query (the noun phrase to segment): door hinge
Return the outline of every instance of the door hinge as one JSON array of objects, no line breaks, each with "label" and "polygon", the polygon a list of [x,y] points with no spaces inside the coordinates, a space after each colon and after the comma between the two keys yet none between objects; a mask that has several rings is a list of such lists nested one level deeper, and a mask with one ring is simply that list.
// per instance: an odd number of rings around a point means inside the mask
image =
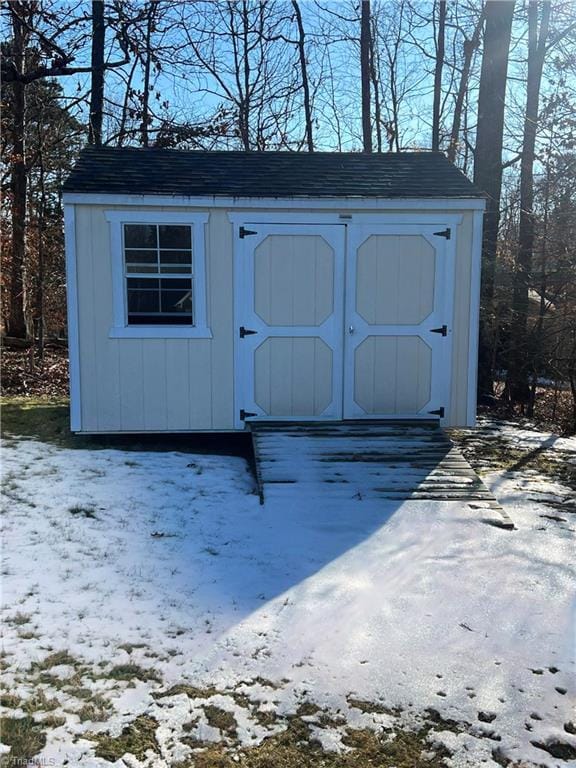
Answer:
[{"label": "door hinge", "polygon": [[244,227],[245,226],[240,226],[239,229],[239,237],[242,239],[248,236],[252,235],[256,235],[258,233],[255,231],[249,230]]},{"label": "door hinge", "polygon": [[452,239],[451,238],[451,229],[449,228],[444,229],[446,230],[432,233],[436,236],[443,237],[448,240]]},{"label": "door hinge", "polygon": [[243,326],[241,326],[239,330],[239,334],[240,338],[243,338],[249,335],[253,335],[258,333],[258,331],[249,329],[247,329]]},{"label": "door hinge", "polygon": [[257,416],[257,414],[252,412],[244,411],[246,410],[242,409],[240,411],[240,420],[244,421],[249,417],[253,417]]},{"label": "door hinge", "polygon": [[447,336],[448,330],[447,325],[442,325],[442,326],[438,328],[430,329],[430,332],[441,334],[444,338],[445,337]]},{"label": "door hinge", "polygon": [[445,413],[445,409],[444,407],[440,407],[440,408],[427,412],[430,414],[439,416],[440,418],[444,418]]}]

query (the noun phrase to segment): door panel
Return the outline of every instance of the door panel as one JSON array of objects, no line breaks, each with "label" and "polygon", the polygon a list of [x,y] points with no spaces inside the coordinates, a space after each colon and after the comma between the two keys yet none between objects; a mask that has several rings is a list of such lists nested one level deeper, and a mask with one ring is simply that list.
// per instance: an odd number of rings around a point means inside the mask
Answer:
[{"label": "door panel", "polygon": [[[439,226],[405,225],[353,225],[349,225],[346,284],[346,328],[344,375],[344,418],[430,417],[430,412],[448,404],[448,391],[451,338],[451,309],[446,301],[451,292],[452,256],[445,239],[434,234]],[[434,332],[446,324],[446,335]]]},{"label": "door panel", "polygon": [[355,366],[354,395],[356,403],[370,416],[383,415],[390,416],[398,414],[417,414],[430,401],[431,387],[431,349],[419,336],[372,336],[366,337],[356,348],[354,359]]},{"label": "door panel", "polygon": [[434,300],[434,278],[436,254],[431,244],[420,235],[370,235],[359,247],[357,253],[356,309],[369,325],[419,324],[432,312]]},{"label": "door panel", "polygon": [[239,310],[238,323],[254,333],[237,340],[237,347],[240,373],[237,385],[240,406],[257,418],[282,419],[342,419],[342,368],[343,362],[342,337],[345,227],[341,225],[279,225],[247,223],[245,228],[257,233],[246,238],[239,250],[237,268]]},{"label": "door panel", "polygon": [[274,418],[292,417],[297,419],[303,417],[320,417],[332,402],[333,353],[329,346],[319,337],[269,337],[255,350],[255,404],[265,413]]},{"label": "door panel", "polygon": [[318,326],[327,320],[334,310],[334,251],[324,239],[317,235],[269,235],[254,250],[254,309],[267,326]]}]

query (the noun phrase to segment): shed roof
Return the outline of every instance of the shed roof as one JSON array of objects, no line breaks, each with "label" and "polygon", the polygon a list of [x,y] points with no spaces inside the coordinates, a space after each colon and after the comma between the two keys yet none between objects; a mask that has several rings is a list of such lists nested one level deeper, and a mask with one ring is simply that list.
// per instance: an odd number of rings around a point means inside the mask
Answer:
[{"label": "shed roof", "polygon": [[64,192],[152,195],[197,197],[214,196],[262,198],[349,198],[466,198],[483,196],[467,177],[440,152],[365,153],[196,151],[150,148],[89,148],[84,149],[64,185]]}]

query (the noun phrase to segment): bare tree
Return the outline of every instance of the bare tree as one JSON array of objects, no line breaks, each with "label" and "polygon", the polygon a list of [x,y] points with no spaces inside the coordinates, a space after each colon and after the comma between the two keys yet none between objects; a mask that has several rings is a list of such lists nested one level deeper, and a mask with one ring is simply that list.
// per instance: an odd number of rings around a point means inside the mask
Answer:
[{"label": "bare tree", "polygon": [[529,399],[527,334],[528,300],[534,242],[534,185],[533,172],[538,121],[540,90],[548,37],[551,8],[550,2],[541,3],[542,13],[539,27],[539,0],[530,0],[528,7],[528,67],[526,104],[521,161],[519,242],[516,264],[512,310],[513,327],[510,364],[508,368],[507,393],[514,402],[526,403]]},{"label": "bare tree", "polygon": [[11,217],[12,239],[12,254],[10,274],[10,304],[6,330],[8,335],[18,338],[27,338],[27,330],[24,309],[24,273],[26,238],[26,201],[27,187],[25,129],[26,91],[22,78],[26,70],[26,50],[29,38],[29,20],[36,9],[34,4],[12,1],[9,6],[12,25],[13,42],[12,47],[12,66],[17,75],[12,84],[13,111],[12,138],[11,178],[12,213]]},{"label": "bare tree", "polygon": [[[87,17],[76,8],[72,11],[62,6],[55,10],[49,9],[39,0],[11,0],[2,7],[2,12],[9,16],[12,36],[9,46],[9,55],[2,55],[1,68],[3,86],[9,88],[12,102],[12,151],[9,161],[11,181],[11,250],[9,294],[10,298],[6,321],[7,333],[18,338],[27,338],[30,330],[26,321],[25,287],[27,214],[27,168],[25,138],[27,133],[26,116],[27,89],[36,82],[52,78],[92,72],[92,66],[74,65],[80,51],[84,51],[88,40]],[[118,36],[118,43],[124,58],[110,60],[104,68],[123,66],[128,60],[127,23],[122,22]]]},{"label": "bare tree", "polygon": [[494,297],[494,281],[498,235],[502,178],[502,157],[505,102],[509,51],[515,0],[491,0],[486,6],[486,21],[478,104],[478,111],[474,165],[474,183],[487,194],[487,204],[485,216],[482,249],[482,322],[480,342],[479,381],[479,392],[491,393],[493,386],[493,374],[491,366],[491,345],[489,335],[489,319]]},{"label": "bare tree", "polygon": [[295,107],[294,98],[303,86],[298,80],[297,47],[289,36],[291,15],[288,11],[289,6],[248,0],[227,0],[221,3],[208,1],[181,8],[180,30],[186,41],[177,62],[179,67],[189,76],[193,71],[199,82],[199,92],[218,97],[236,112],[237,140],[243,149],[248,150],[290,145],[289,129],[294,120]]},{"label": "bare tree", "polygon": [[305,32],[300,7],[297,0],[292,0],[292,5],[294,9],[298,30],[298,48],[302,81],[305,122],[306,141],[309,153],[314,151],[312,112],[308,72],[305,43]]},{"label": "bare tree", "polygon": [[371,109],[371,65],[370,61],[371,41],[370,0],[362,0],[361,5],[360,59],[361,69],[361,103],[362,125],[363,150],[368,153],[372,152],[372,132]]},{"label": "bare tree", "polygon": [[141,142],[144,147],[148,146],[149,142],[149,133],[150,111],[149,107],[151,86],[150,83],[150,78],[152,62],[152,48],[151,43],[156,14],[158,9],[158,0],[150,0],[146,9],[146,26],[144,56],[144,79],[142,101]]},{"label": "bare tree", "polygon": [[88,142],[99,147],[102,143],[103,108],[104,104],[104,61],[105,39],[104,0],[92,0],[92,40],[91,63],[91,80]]},{"label": "bare tree", "polygon": [[479,15],[470,38],[465,37],[463,45],[463,60],[454,109],[448,149],[447,154],[448,158],[451,162],[455,162],[460,142],[460,136],[464,109],[469,86],[470,74],[474,55],[479,47],[485,20],[485,11],[486,7],[485,4]]},{"label": "bare tree", "polygon": [[432,150],[437,152],[440,148],[440,126],[442,95],[442,76],[445,52],[446,1],[447,0],[439,0],[438,7],[438,30],[436,38],[436,57],[434,79],[433,113],[432,126]]}]

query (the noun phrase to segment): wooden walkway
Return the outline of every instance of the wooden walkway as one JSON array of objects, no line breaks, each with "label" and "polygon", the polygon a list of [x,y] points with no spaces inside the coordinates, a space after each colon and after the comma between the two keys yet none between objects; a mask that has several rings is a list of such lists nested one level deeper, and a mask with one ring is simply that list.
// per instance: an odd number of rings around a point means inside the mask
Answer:
[{"label": "wooden walkway", "polygon": [[268,498],[302,493],[323,498],[354,499],[463,501],[504,512],[497,501],[436,421],[404,421],[400,422],[346,422],[293,424],[264,422],[252,422],[251,427],[261,502]]}]

